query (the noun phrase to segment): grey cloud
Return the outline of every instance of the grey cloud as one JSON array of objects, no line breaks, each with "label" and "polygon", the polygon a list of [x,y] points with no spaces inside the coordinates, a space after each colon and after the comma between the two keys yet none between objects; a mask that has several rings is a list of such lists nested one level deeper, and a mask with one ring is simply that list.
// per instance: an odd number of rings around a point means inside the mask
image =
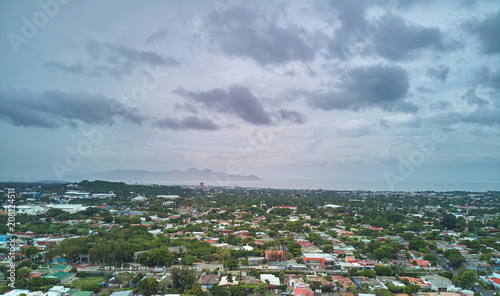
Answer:
[{"label": "grey cloud", "polygon": [[65,73],[83,75],[95,77],[101,77],[101,73],[100,73],[89,68],[85,66],[81,63],[77,63],[72,65],[66,65],[66,64],[55,61],[51,61],[47,63],[45,63],[45,67],[49,69],[56,70],[58,70]]},{"label": "grey cloud", "polygon": [[402,100],[407,96],[409,87],[409,79],[407,73],[403,68],[394,66],[379,65],[355,68],[349,71],[342,77],[337,89],[324,92],[317,91],[306,94],[309,98],[308,102],[311,107],[326,110],[338,109],[358,110],[378,107],[387,111],[392,111],[415,112],[418,108],[413,104]]},{"label": "grey cloud", "polygon": [[434,68],[429,68],[426,73],[427,76],[433,78],[435,78],[443,82],[445,81],[449,72],[449,66],[448,66],[441,65]]},{"label": "grey cloud", "polygon": [[157,120],[155,124],[159,127],[163,129],[182,130],[188,129],[199,130],[217,130],[221,128],[211,120],[206,118],[201,119],[196,117],[189,116],[184,118],[180,120],[179,119],[165,118]]},{"label": "grey cloud", "polygon": [[230,11],[225,12],[223,21],[222,22],[217,13],[213,12],[206,17],[205,24],[205,28],[207,30],[210,41],[218,46],[227,56],[233,56],[250,58],[260,65],[269,65],[282,64],[293,61],[300,61],[305,62],[310,61],[315,57],[315,52],[311,46],[307,42],[305,37],[306,33],[303,29],[291,23],[285,27],[279,26],[271,19],[259,13],[238,7]]},{"label": "grey cloud", "polygon": [[198,92],[188,91],[181,88],[173,91],[173,92],[202,105],[206,108],[213,111],[235,115],[240,118],[249,123],[261,125],[264,124],[270,124],[271,120],[259,101],[246,87],[232,86],[229,91],[222,89],[214,89],[207,91]]},{"label": "grey cloud", "polygon": [[476,93],[475,89],[469,89],[461,98],[461,99],[466,100],[468,104],[473,105],[480,106],[489,104],[487,103],[489,102],[477,96]]},{"label": "grey cloud", "polygon": [[472,20],[466,23],[466,28],[471,32],[477,36],[480,42],[480,52],[489,55],[496,54],[500,53],[500,38],[497,36],[500,36],[500,11],[498,11],[494,14],[492,14],[480,21]]},{"label": "grey cloud", "polygon": [[476,77],[476,84],[484,86],[493,88],[497,90],[500,90],[500,68],[492,69],[488,67],[489,68],[484,68],[480,71]]},{"label": "grey cloud", "polygon": [[192,104],[187,102],[182,103],[184,104],[176,103],[174,106],[175,110],[183,111],[191,113],[196,114],[198,113],[198,109]]},{"label": "grey cloud", "polygon": [[42,93],[36,93],[25,91],[20,91],[0,92],[2,99],[0,102],[0,118],[7,121],[16,126],[54,128],[62,126],[67,126],[74,127],[78,124],[74,121],[79,121],[89,124],[109,124],[113,123],[115,117],[119,117],[127,121],[137,124],[141,124],[144,119],[135,109],[129,108],[114,99],[108,98],[102,95],[92,94],[86,92],[70,93],[57,90],[50,90]]},{"label": "grey cloud", "polygon": [[444,126],[448,128],[450,125],[455,124],[461,123],[468,124],[476,124],[482,126],[500,126],[500,110],[499,106],[491,106],[482,104],[482,105],[477,107],[474,111],[466,113],[464,112],[460,113],[456,112],[448,112],[439,114],[430,118],[428,118],[428,122],[435,125],[439,125]]},{"label": "grey cloud", "polygon": [[282,120],[285,120],[297,123],[298,124],[302,124],[306,121],[305,120],[304,116],[300,113],[294,110],[279,109],[277,113],[278,118]]},{"label": "grey cloud", "polygon": [[330,12],[335,14],[340,23],[340,27],[334,31],[334,38],[328,41],[327,48],[329,55],[332,56],[343,59],[349,58],[356,44],[360,41],[357,32],[366,25],[365,13],[368,6],[366,2],[360,1],[344,1],[340,0],[338,1],[334,1],[328,2],[329,6]]},{"label": "grey cloud", "polygon": [[69,65],[56,61],[50,61],[44,65],[50,69],[55,69],[66,73],[87,75],[93,77],[100,77],[106,75],[119,79],[123,76],[130,74],[142,66],[176,66],[180,64],[174,57],[163,57],[153,52],[147,51],[140,51],[117,43],[113,44],[104,42],[99,42],[95,40],[88,40],[86,48],[87,54],[92,58],[92,62],[88,66],[84,66],[82,62]]},{"label": "grey cloud", "polygon": [[153,33],[145,39],[145,44],[150,44],[155,42],[156,41],[164,39],[167,35],[167,32],[163,29],[162,29],[158,31],[154,33]]},{"label": "grey cloud", "polygon": [[410,116],[412,117],[388,118],[384,118],[380,120],[380,125],[385,128],[390,128],[394,126],[400,126],[412,128],[417,128],[421,126],[421,117],[417,116]]},{"label": "grey cloud", "polygon": [[451,107],[451,104],[448,102],[444,101],[440,101],[429,105],[429,109],[431,110],[435,110],[435,109],[439,110],[443,110],[447,109]]},{"label": "grey cloud", "polygon": [[433,90],[425,87],[419,86],[420,87],[416,87],[416,90],[421,93],[435,93],[437,92]]},{"label": "grey cloud", "polygon": [[[437,28],[428,28],[409,23],[401,17],[393,15],[399,7],[406,6],[405,2],[397,1],[389,1],[383,4],[375,1],[329,1],[331,12],[336,14],[337,18],[340,22],[340,27],[334,30],[334,38],[327,41],[329,56],[346,59],[362,54],[373,53],[391,61],[408,60],[416,57],[419,52],[425,48],[442,52],[453,49],[459,45],[453,41],[445,42],[442,32]],[[366,11],[372,6],[377,6],[386,13],[380,19],[366,19]]]},{"label": "grey cloud", "polygon": [[401,17],[392,17],[388,25],[380,29],[380,32],[373,37],[373,48],[376,54],[390,60],[395,61],[406,60],[415,58],[418,52],[424,49],[429,49],[442,52],[452,48],[451,46],[446,46],[443,41],[444,37],[440,30],[436,27],[428,28],[417,25],[410,24]]}]

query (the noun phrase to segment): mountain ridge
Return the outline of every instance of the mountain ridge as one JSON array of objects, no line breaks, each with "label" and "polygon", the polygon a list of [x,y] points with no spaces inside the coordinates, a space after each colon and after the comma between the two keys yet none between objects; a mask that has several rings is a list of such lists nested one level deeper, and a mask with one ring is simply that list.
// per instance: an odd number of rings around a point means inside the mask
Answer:
[{"label": "mountain ridge", "polygon": [[74,175],[69,175],[64,179],[75,180],[97,180],[120,181],[183,181],[197,181],[201,182],[212,181],[229,181],[257,181],[262,179],[255,175],[241,175],[229,174],[222,172],[214,172],[213,170],[209,169],[200,170],[195,168],[190,168],[184,171],[177,170],[163,171],[135,170],[131,170],[117,169],[108,171],[87,173]]}]

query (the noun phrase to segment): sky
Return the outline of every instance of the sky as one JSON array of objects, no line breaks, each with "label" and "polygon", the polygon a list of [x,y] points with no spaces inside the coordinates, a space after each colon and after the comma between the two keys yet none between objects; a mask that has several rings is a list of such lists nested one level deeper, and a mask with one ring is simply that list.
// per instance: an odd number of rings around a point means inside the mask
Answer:
[{"label": "sky", "polygon": [[195,168],[272,179],[384,180],[391,184],[408,180],[500,180],[500,1],[406,1],[401,0],[359,1],[252,1],[231,0],[199,1],[97,1],[39,0],[39,1],[0,1],[0,180],[64,179],[67,175],[122,169],[161,171]]}]

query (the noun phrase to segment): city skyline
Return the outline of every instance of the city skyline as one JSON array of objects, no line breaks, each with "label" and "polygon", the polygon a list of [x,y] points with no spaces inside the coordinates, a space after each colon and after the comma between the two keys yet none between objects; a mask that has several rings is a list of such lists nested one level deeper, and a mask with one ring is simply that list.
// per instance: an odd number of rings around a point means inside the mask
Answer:
[{"label": "city skyline", "polygon": [[0,82],[1,180],[65,179],[68,175],[123,169],[158,171],[205,169],[239,175],[254,175],[269,179],[341,179],[386,180],[388,184],[408,180],[500,180],[500,39],[500,4],[494,1],[327,1],[192,1],[174,2],[152,1],[67,1],[43,0],[38,2],[9,1],[0,4],[1,19]]}]

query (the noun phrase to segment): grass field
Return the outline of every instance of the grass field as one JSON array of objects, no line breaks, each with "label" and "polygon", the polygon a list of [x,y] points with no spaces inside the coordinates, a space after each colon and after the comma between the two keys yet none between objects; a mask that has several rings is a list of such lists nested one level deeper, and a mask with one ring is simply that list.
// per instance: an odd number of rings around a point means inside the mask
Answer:
[{"label": "grass field", "polygon": [[103,281],[104,279],[104,277],[84,277],[82,278],[78,278],[73,281],[72,284],[74,288],[79,287],[80,287],[85,284],[90,284],[94,283],[98,284],[98,283]]}]

